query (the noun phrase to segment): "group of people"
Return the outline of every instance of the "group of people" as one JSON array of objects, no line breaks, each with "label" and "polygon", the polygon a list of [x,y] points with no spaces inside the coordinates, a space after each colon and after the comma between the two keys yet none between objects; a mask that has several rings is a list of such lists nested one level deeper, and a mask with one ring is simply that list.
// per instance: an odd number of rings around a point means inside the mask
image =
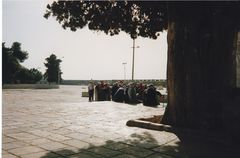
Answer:
[{"label": "group of people", "polygon": [[119,81],[111,85],[105,82],[101,81],[101,82],[96,84],[95,86],[93,82],[89,82],[88,86],[89,102],[93,101],[95,95],[95,101],[109,101],[114,100],[112,101],[119,102],[133,104],[143,103],[143,105],[150,106],[156,106],[160,104],[160,99],[162,96],[160,92],[156,90],[156,89],[152,84],[148,85],[145,85],[141,83],[136,83],[132,82],[126,85],[123,81]]}]

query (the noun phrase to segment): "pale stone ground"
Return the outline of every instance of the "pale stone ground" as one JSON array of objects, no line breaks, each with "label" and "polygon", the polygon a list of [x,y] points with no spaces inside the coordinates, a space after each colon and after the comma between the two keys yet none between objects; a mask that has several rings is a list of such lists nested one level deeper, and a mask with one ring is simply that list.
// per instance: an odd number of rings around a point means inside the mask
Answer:
[{"label": "pale stone ground", "polygon": [[[186,157],[215,157],[215,149],[220,152],[219,157],[229,155],[229,148],[218,150],[223,147],[217,143],[213,144],[208,141],[199,141],[196,145],[195,139],[185,139],[187,136],[180,133],[173,133],[149,130],[133,127],[128,127],[125,125],[128,120],[162,114],[165,110],[160,106],[156,108],[143,106],[142,104],[136,105],[130,105],[121,103],[107,102],[88,102],[88,98],[82,98],[81,95],[82,90],[87,91],[79,86],[61,86],[60,89],[40,90],[28,90],[20,89],[16,90],[4,89],[2,95],[2,121],[2,128],[3,132],[2,139],[2,158],[47,158],[54,157],[81,158],[107,157],[120,158],[134,158],[138,157],[159,158]],[[187,133],[188,138],[191,138],[191,134]],[[202,140],[202,136],[201,138],[196,140]]]}]

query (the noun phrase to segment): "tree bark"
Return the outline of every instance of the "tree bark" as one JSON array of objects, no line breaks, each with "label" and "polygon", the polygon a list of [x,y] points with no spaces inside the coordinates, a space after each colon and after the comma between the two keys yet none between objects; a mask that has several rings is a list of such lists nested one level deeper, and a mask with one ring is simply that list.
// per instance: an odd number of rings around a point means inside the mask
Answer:
[{"label": "tree bark", "polygon": [[168,61],[167,68],[168,102],[162,123],[177,126],[195,128],[211,128],[215,129],[225,126],[223,123],[224,115],[223,107],[228,105],[232,91],[235,86],[236,73],[234,43],[237,31],[236,17],[237,7],[232,5],[216,5],[201,3],[189,3],[188,5],[180,3],[169,3],[168,8],[169,19],[168,30]]}]

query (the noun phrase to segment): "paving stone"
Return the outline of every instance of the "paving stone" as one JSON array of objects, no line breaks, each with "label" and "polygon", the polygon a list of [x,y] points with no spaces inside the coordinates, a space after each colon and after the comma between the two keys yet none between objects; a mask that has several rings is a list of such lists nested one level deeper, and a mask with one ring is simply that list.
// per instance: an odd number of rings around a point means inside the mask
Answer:
[{"label": "paving stone", "polygon": [[[171,156],[159,153],[154,153],[154,154],[147,157],[145,158],[174,158],[172,157]],[[179,157],[178,155],[177,157]]]},{"label": "paving stone", "polygon": [[12,128],[10,129],[4,128],[3,131],[4,134],[14,134],[24,132],[21,130],[19,130],[19,128],[15,126],[13,130]]},{"label": "paving stone", "polygon": [[97,146],[104,145],[106,144],[106,140],[105,139],[90,135],[83,135],[82,137],[78,137],[79,140],[83,141],[96,146],[97,144]]},{"label": "paving stone", "polygon": [[66,128],[62,128],[60,129],[51,131],[54,133],[63,135],[67,135],[72,133],[72,130],[64,129]]},{"label": "paving stone", "polygon": [[58,150],[55,150],[54,153],[56,153],[62,156],[64,156],[75,155],[83,151],[84,150],[74,147],[69,146]]},{"label": "paving stone", "polygon": [[115,150],[119,150],[130,147],[130,145],[119,142],[109,142],[105,145],[104,146],[104,147],[110,149]]},{"label": "paving stone", "polygon": [[68,156],[68,158],[104,158],[102,157],[101,156],[89,153],[81,153],[77,154]]},{"label": "paving stone", "polygon": [[68,140],[61,142],[64,144],[65,144],[75,147],[82,149],[85,149],[90,147],[91,145],[88,143],[78,140],[72,139],[73,140]]},{"label": "paving stone", "polygon": [[20,140],[24,140],[22,141],[26,140],[30,140],[40,138],[36,136],[31,134],[25,133],[17,133],[15,134],[7,134],[7,136]]},{"label": "paving stone", "polygon": [[13,154],[16,155],[20,155],[21,156],[22,155],[34,153],[42,151],[45,151],[43,149],[33,146],[25,146],[27,147],[22,147],[14,149],[9,150],[8,152]]},{"label": "paving stone", "polygon": [[19,158],[17,156],[10,154],[2,154],[2,158]]},{"label": "paving stone", "polygon": [[2,150],[2,154],[8,154],[8,152],[4,150]]},{"label": "paving stone", "polygon": [[43,152],[38,152],[30,154],[22,155],[21,158],[56,158],[60,156],[56,154],[48,151],[41,151]]},{"label": "paving stone", "polygon": [[112,157],[118,155],[122,154],[121,153],[121,152],[113,150],[107,149],[108,148],[99,147],[95,147],[90,149],[89,149],[86,151],[92,152],[99,155],[106,157]]},{"label": "paving stone", "polygon": [[51,133],[43,130],[31,130],[33,131],[28,131],[28,132],[37,136],[44,137],[49,137],[47,136],[51,135]]},{"label": "paving stone", "polygon": [[138,158],[136,156],[125,154],[121,154],[121,155],[114,156],[111,158]]},{"label": "paving stone", "polygon": [[16,141],[17,140],[9,137],[3,137],[2,142],[3,143],[8,143]]},{"label": "paving stone", "polygon": [[65,147],[67,146],[63,144],[58,142],[47,142],[49,143],[39,144],[38,146],[44,149],[49,150],[57,150]]},{"label": "paving stone", "polygon": [[35,145],[46,144],[52,142],[51,140],[44,138],[41,138],[37,139],[24,141],[30,144]]},{"label": "paving stone", "polygon": [[54,141],[61,141],[59,142],[63,141],[71,139],[72,138],[67,137],[57,134],[51,134],[46,137],[46,138],[50,139]]},{"label": "paving stone", "polygon": [[129,148],[125,148],[121,150],[120,151],[127,154],[133,155],[139,157],[145,157],[150,155],[153,154],[153,151],[152,151],[145,149],[137,147],[127,147]]},{"label": "paving stone", "polygon": [[30,145],[28,144],[23,142],[17,141],[14,142],[6,143],[1,144],[4,145],[2,147],[4,150],[8,150],[21,147],[28,146]]},{"label": "paving stone", "polygon": [[68,137],[80,140],[85,139],[90,137],[90,135],[81,133],[74,132],[76,133],[73,133],[66,135]]}]

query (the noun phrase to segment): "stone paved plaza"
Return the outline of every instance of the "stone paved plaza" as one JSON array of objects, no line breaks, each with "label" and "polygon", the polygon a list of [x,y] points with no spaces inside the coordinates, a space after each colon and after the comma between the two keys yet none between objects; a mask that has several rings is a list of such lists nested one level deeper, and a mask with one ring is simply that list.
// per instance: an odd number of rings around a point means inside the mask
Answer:
[{"label": "stone paved plaza", "polygon": [[19,89],[4,89],[2,93],[2,133],[2,158],[56,158],[100,158],[104,157],[119,158],[140,158],[145,157],[149,158],[198,157],[227,157],[237,151],[237,146],[232,147],[230,142],[223,142],[213,137],[209,138],[208,135],[201,136],[195,133],[173,133],[161,131],[156,131],[126,126],[127,120],[162,114],[165,109],[161,106],[155,108],[143,106],[142,104],[132,105],[110,102],[112,101],[102,102],[88,102],[88,98],[81,98],[81,92],[87,90],[79,86],[61,86],[60,89],[39,90]]}]

